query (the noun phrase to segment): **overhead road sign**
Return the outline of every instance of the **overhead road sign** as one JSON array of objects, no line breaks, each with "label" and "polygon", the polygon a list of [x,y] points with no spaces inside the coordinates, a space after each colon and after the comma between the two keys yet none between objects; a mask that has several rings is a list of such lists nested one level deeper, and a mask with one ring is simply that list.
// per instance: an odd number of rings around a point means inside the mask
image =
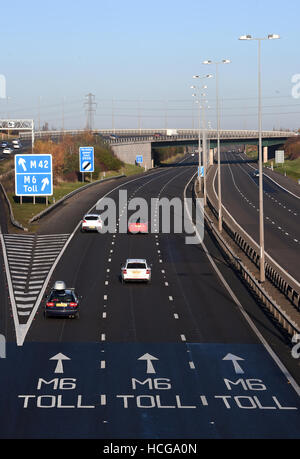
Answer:
[{"label": "overhead road sign", "polygon": [[53,194],[53,182],[52,159],[52,154],[17,154],[15,157],[15,194],[18,196],[49,196]]},{"label": "overhead road sign", "polygon": [[80,171],[81,173],[88,172],[94,172],[94,147],[80,147],[79,150],[79,155]]}]

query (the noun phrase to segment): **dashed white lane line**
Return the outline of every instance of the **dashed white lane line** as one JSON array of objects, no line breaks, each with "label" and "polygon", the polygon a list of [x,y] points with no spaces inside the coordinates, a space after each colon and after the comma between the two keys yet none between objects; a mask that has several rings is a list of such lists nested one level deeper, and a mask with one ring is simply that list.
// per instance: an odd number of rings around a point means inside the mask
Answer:
[{"label": "dashed white lane line", "polygon": [[103,332],[101,335],[101,341],[105,341],[106,340],[106,336]]},{"label": "dashed white lane line", "polygon": [[107,297],[109,296],[105,295],[104,296],[104,300],[107,300]]},{"label": "dashed white lane line", "polygon": [[195,369],[195,367],[194,362],[190,361],[189,364],[189,365],[191,369]]},{"label": "dashed white lane line", "polygon": [[102,318],[105,318],[103,319],[107,318],[107,313],[105,312],[102,313]]},{"label": "dashed white lane line", "polygon": [[165,286],[169,286],[169,283],[167,282],[165,282]]},{"label": "dashed white lane line", "polygon": [[176,313],[174,313],[174,317],[175,319],[179,319],[179,315]]},{"label": "dashed white lane line", "polygon": [[169,301],[173,301],[173,297],[171,296],[169,296]]},{"label": "dashed white lane line", "polygon": [[186,340],[186,338],[184,334],[181,334],[180,336],[182,341],[185,342]]},{"label": "dashed white lane line", "polygon": [[100,362],[100,367],[101,369],[105,369],[106,367],[106,362],[107,361],[103,360]]},{"label": "dashed white lane line", "polygon": [[[106,404],[106,395],[104,394],[102,394],[100,398],[100,402],[102,406],[105,406]],[[108,421],[102,421],[105,423]]]},{"label": "dashed white lane line", "polygon": [[109,282],[107,281],[105,281],[105,285],[108,285]]}]

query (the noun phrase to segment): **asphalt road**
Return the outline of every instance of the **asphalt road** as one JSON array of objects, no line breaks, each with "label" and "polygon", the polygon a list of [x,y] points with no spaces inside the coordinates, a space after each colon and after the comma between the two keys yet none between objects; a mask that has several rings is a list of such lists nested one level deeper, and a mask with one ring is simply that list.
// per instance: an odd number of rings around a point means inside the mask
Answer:
[{"label": "asphalt road", "polygon": [[[300,378],[299,360],[291,358],[291,348],[224,261],[207,232],[203,241],[214,262],[224,277],[223,283],[210,262],[201,244],[186,244],[185,234],[154,231],[147,235],[130,235],[126,233],[83,234],[74,229],[82,216],[83,201],[77,207],[74,202],[68,219],[63,218],[68,209],[64,207],[48,218],[40,237],[45,236],[44,230],[57,228],[56,222],[63,222],[59,228],[60,234],[73,234],[56,266],[49,282],[60,279],[76,289],[83,298],[79,320],[44,319],[41,305],[34,316],[29,316],[30,325],[23,343],[19,346],[8,339],[6,359],[0,359],[0,438],[181,438],[300,438],[299,398],[298,385]],[[106,194],[118,204],[121,190],[126,190],[128,201],[141,196],[150,204],[153,198],[183,198],[183,192],[198,167],[190,158],[175,167],[164,168],[141,176],[105,185],[102,191],[95,191],[94,203]],[[121,284],[119,277],[121,264],[130,257],[145,258],[152,264],[152,284]],[[191,186],[187,186],[187,197],[191,197]],[[230,288],[241,303],[234,301]],[[91,194],[87,199],[88,211],[92,198]]]},{"label": "asphalt road", "polygon": [[[300,251],[300,199],[286,191],[264,175],[264,206],[265,228],[265,249],[270,256],[300,283],[299,261]],[[250,165],[239,155],[231,153],[224,153],[222,159],[222,203],[232,216],[258,244],[259,242],[259,223],[258,178],[253,176],[256,164]],[[215,189],[217,193],[217,179],[215,179]]]}]

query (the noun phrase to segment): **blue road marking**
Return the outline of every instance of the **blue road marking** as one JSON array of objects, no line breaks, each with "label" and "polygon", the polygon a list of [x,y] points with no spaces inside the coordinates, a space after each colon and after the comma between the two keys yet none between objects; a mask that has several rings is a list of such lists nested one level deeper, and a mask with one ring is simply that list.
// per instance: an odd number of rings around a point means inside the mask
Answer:
[{"label": "blue road marking", "polygon": [[[0,359],[0,438],[209,438],[300,438],[299,397],[262,345],[256,344],[216,344],[164,343],[27,343],[21,348],[7,343],[7,359]],[[62,365],[57,365],[57,360],[50,360],[58,354],[62,354],[71,360],[62,360]]]}]

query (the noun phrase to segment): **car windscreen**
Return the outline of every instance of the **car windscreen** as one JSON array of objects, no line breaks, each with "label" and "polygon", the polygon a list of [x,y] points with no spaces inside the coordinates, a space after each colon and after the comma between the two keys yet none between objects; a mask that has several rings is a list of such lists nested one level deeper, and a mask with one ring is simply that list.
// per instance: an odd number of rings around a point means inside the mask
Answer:
[{"label": "car windscreen", "polygon": [[65,302],[73,302],[76,300],[73,292],[71,291],[66,291],[54,290],[53,292],[52,290],[50,297],[49,296],[49,301],[58,302],[58,301]]},{"label": "car windscreen", "polygon": [[129,223],[134,224],[143,224],[147,222],[146,219],[140,217],[136,218],[131,217],[129,220]]},{"label": "car windscreen", "polygon": [[127,269],[146,269],[146,264],[144,263],[140,263],[137,262],[133,263],[128,263],[127,265]]}]

